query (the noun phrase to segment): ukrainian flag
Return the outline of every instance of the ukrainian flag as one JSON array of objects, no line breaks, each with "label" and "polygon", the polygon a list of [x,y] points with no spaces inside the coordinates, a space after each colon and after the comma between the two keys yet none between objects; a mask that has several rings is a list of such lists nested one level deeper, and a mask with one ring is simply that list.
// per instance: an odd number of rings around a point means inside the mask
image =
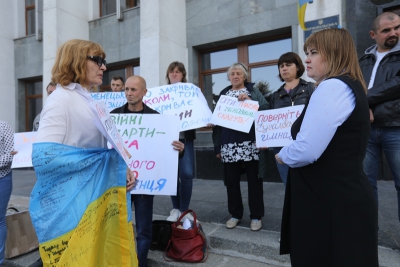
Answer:
[{"label": "ukrainian flag", "polygon": [[33,143],[32,161],[38,179],[31,194],[30,207],[30,213],[39,241],[39,250],[44,266],[58,267],[107,266],[138,266],[136,255],[130,204],[130,195],[126,193],[126,166],[123,160],[115,150],[101,149],[86,149],[68,146],[56,143],[44,143]]},{"label": "ukrainian flag", "polygon": [[305,12],[307,4],[308,3],[313,3],[313,0],[298,0],[298,20],[300,25],[303,30],[306,30],[304,19],[305,19]]}]

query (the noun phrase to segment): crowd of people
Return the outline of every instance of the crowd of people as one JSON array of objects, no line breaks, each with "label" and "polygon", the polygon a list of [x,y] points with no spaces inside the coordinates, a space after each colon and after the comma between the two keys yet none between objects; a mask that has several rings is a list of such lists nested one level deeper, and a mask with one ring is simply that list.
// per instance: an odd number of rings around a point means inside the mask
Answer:
[{"label": "crowd of people", "polygon": [[[370,35],[377,43],[366,50],[365,55],[358,61],[355,45],[349,32],[344,29],[326,29],[313,34],[304,42],[305,66],[297,53],[290,52],[281,55],[278,60],[279,77],[283,83],[272,95],[269,103],[253,83],[248,81],[249,71],[245,64],[235,63],[228,68],[227,75],[230,85],[222,90],[219,95],[234,97],[241,101],[252,100],[258,102],[259,110],[275,109],[299,105],[306,105],[301,114],[291,128],[293,141],[290,145],[273,148],[279,173],[285,188],[280,245],[280,254],[290,254],[292,266],[378,266],[377,242],[378,224],[378,167],[383,151],[389,164],[397,192],[399,221],[400,217],[400,171],[398,161],[400,157],[400,76],[399,54],[400,16],[390,12],[384,12],[374,20]],[[40,125],[36,142],[53,142],[84,149],[106,148],[106,139],[95,125],[96,116],[89,104],[89,88],[102,84],[103,73],[106,69],[105,53],[99,45],[90,41],[70,40],[60,48],[52,73],[52,82],[49,86],[58,88],[48,99],[40,116]],[[254,123],[247,133],[216,125],[210,125],[216,158],[222,162],[228,203],[228,211],[232,216],[226,223],[226,228],[234,229],[243,217],[243,204],[240,185],[241,174],[246,173],[248,188],[248,196],[252,231],[261,230],[264,213],[263,188],[265,148],[256,148]],[[179,152],[177,195],[171,197],[172,209],[166,219],[170,221],[177,221],[181,214],[189,209],[193,187],[195,130],[180,132],[179,139],[171,143],[171,148]],[[5,211],[11,192],[11,172],[10,167],[13,151],[12,129],[6,122],[0,121],[0,199],[0,265],[3,260],[5,233]],[[135,234],[139,266],[147,266],[147,258],[152,236],[151,226],[154,196],[133,194],[131,199],[135,208],[136,228]],[[124,91],[127,101],[125,105],[112,111],[112,113],[158,113],[142,102],[147,91],[145,79],[139,76],[131,76],[125,80],[121,77],[113,77],[111,85],[112,91]],[[168,66],[166,72],[166,84],[187,83],[185,64],[175,61]],[[127,192],[134,186],[135,179],[131,171],[126,169]],[[68,51],[74,51],[77,56],[74,61],[66,56]],[[308,82],[302,78],[305,71],[314,82]],[[186,218],[194,220],[188,213]]]}]

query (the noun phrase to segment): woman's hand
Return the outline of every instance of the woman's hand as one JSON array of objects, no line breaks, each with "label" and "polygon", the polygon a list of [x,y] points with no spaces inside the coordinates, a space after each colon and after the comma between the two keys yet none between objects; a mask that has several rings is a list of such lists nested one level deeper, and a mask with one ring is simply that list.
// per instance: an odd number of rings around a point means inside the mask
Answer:
[{"label": "woman's hand", "polygon": [[279,154],[276,154],[275,157],[276,161],[280,164],[284,164],[284,163],[280,157],[279,158]]},{"label": "woman's hand", "polygon": [[369,109],[370,115],[370,122],[373,123],[374,122],[374,118],[373,113],[371,109]]},{"label": "woman's hand", "polygon": [[134,178],[134,173],[127,167],[126,177],[127,183],[126,188],[127,192],[131,191],[135,186],[137,181],[135,177]]},{"label": "woman's hand", "polygon": [[180,153],[182,153],[184,150],[184,144],[181,142],[176,140],[172,142],[173,149],[179,152]]},{"label": "woman's hand", "polygon": [[247,100],[251,100],[251,98],[246,94],[241,94],[238,96],[238,100],[241,101]]},{"label": "woman's hand", "polygon": [[10,153],[11,155],[15,155],[19,152],[17,151],[15,151],[15,150]]}]

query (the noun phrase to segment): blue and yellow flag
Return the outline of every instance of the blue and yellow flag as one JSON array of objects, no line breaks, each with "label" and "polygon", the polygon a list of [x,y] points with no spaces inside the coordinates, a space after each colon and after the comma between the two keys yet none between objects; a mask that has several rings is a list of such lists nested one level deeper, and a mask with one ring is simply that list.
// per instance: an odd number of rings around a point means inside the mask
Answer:
[{"label": "blue and yellow flag", "polygon": [[33,143],[32,161],[38,179],[31,194],[30,213],[39,241],[39,250],[44,266],[58,267],[107,266],[137,266],[135,247],[130,204],[130,195],[126,193],[126,166],[123,160],[115,150],[101,149],[85,149],[54,143]]},{"label": "blue and yellow flag", "polygon": [[304,19],[305,21],[305,12],[307,5],[307,3],[313,3],[313,0],[298,0],[298,18],[299,24],[303,30],[306,30],[305,24]]}]

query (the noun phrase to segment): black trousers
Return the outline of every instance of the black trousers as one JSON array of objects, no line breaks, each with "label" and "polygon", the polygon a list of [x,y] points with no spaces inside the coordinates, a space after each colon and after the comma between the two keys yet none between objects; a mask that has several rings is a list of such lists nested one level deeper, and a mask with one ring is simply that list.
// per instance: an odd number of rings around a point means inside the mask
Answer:
[{"label": "black trousers", "polygon": [[229,212],[234,218],[241,219],[243,216],[243,205],[241,192],[240,185],[240,181],[242,166],[244,164],[246,171],[248,186],[248,197],[250,212],[250,219],[261,219],[264,215],[263,190],[263,183],[262,179],[258,177],[258,166],[259,162],[255,160],[250,161],[242,161],[230,163],[224,163],[224,170],[226,186],[227,190],[228,202],[228,208]]}]

